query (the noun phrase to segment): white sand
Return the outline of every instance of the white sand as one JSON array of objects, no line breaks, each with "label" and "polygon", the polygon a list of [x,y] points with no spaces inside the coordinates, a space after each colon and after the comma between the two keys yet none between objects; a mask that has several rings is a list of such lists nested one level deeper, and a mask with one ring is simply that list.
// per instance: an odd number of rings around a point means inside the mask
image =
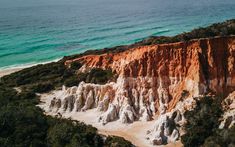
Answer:
[{"label": "white sand", "polygon": [[20,67],[18,68],[13,68],[7,69],[3,69],[1,70],[0,68],[0,77],[2,77],[6,75],[8,75],[15,72],[19,71],[23,69],[23,66],[22,68]]},{"label": "white sand", "polygon": [[[141,121],[137,121],[133,123],[129,124],[124,124],[118,121],[110,122],[105,125],[103,125],[97,121],[97,116],[100,116],[100,112],[95,109],[91,109],[84,112],[67,112],[63,113],[63,117],[66,118],[70,118],[74,120],[77,120],[86,124],[92,125],[92,126],[97,128],[99,133],[105,135],[113,135],[123,137],[127,140],[131,141],[130,142],[138,147],[151,147],[153,146],[147,138],[147,130],[150,130],[154,126],[155,120],[146,122]],[[53,112],[48,112],[49,108],[49,105],[52,98],[50,94],[43,94],[42,93],[41,98],[42,103],[38,106],[45,110],[46,111],[46,115],[50,115],[54,116],[56,114]],[[180,141],[179,141],[175,143],[171,143],[164,146],[171,147],[179,147],[183,146]]]},{"label": "white sand", "polygon": [[60,60],[62,58],[58,58],[60,59],[57,59],[50,61],[39,63],[34,63],[30,64],[32,63],[28,64],[22,65],[14,67],[11,67],[3,69],[0,68],[0,78],[6,75],[8,75],[15,72],[19,71],[25,68],[27,68],[38,65],[39,64],[45,64],[53,62],[56,62]]}]

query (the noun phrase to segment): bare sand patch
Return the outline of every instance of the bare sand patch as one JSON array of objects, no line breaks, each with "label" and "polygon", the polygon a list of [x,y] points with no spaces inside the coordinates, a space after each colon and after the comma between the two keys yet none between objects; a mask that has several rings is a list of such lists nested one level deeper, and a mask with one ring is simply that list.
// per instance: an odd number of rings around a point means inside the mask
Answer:
[{"label": "bare sand patch", "polygon": [[[105,135],[113,135],[122,137],[129,141],[133,144],[138,147],[151,147],[153,146],[149,140],[147,138],[147,131],[151,129],[154,126],[155,120],[149,121],[137,121],[133,123],[129,124],[124,124],[118,121],[116,121],[110,122],[105,125],[103,125],[97,120],[97,116],[100,116],[101,112],[97,111],[94,107],[94,109],[90,109],[85,111],[86,112],[64,112],[63,115],[64,118],[70,118],[73,120],[77,120],[86,124],[91,125],[96,128],[97,128],[99,133]],[[37,106],[41,107],[44,110],[46,115],[51,115],[55,117],[56,113],[49,111],[49,107],[51,99],[52,99],[51,94],[42,94],[40,99],[42,103]],[[162,145],[160,146],[175,147],[181,147],[183,146],[181,142],[177,141],[178,142],[168,144],[166,145]]]}]

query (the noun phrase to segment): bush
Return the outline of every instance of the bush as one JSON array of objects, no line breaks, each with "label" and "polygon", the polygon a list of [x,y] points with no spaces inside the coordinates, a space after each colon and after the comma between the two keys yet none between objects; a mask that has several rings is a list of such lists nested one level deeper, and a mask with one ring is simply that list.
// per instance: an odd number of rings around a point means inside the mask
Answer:
[{"label": "bush", "polygon": [[79,76],[73,75],[75,76],[68,77],[70,78],[65,79],[64,84],[65,86],[70,87],[74,86],[78,86],[78,85],[81,81],[80,82]]},{"label": "bush", "polygon": [[96,131],[98,131],[96,129],[90,126],[87,126],[83,124],[76,121],[69,121],[63,120],[63,122],[59,122],[57,123],[48,130],[48,135],[47,139],[49,143],[49,145],[57,147],[69,146],[73,145],[78,146],[99,146],[103,145],[103,143],[101,137],[97,135]]},{"label": "bush", "polygon": [[98,68],[93,68],[88,74],[86,78],[86,82],[88,83],[103,84],[107,83],[108,81],[112,80],[114,75],[111,70],[105,70]]},{"label": "bush", "polygon": [[38,83],[33,85],[27,88],[30,88],[32,90],[30,91],[41,93],[50,91],[54,89],[54,87],[51,83],[47,82],[42,82],[44,83]]},{"label": "bush", "polygon": [[55,63],[51,63],[47,64],[34,66],[12,74],[4,77],[2,79],[2,83],[0,83],[6,85],[4,86],[17,87],[21,87],[25,89],[29,89],[34,92],[38,92],[40,93],[47,92],[60,87],[63,85],[65,85],[69,87],[73,86],[77,86],[81,81],[84,81],[89,83],[104,84],[108,82],[109,81],[114,79],[114,75],[111,70],[104,70],[99,68],[95,68],[90,71],[91,72],[83,73],[79,73],[77,74],[75,69],[80,68],[81,64],[77,62],[71,64],[73,64],[72,68],[66,68],[63,62],[56,62]]},{"label": "bush", "polygon": [[206,139],[207,138],[215,133],[215,128],[218,128],[219,124],[219,119],[222,113],[221,103],[221,99],[207,96],[199,100],[197,100],[196,105],[197,105],[195,109],[191,111],[187,111],[185,114],[185,119],[186,117],[187,121],[185,128],[186,134],[185,134],[181,137],[182,143],[183,143],[185,147],[197,147],[203,144]]},{"label": "bush", "polygon": [[235,146],[235,126],[231,127],[233,128],[225,129],[216,129],[215,133],[211,136],[206,139],[204,144],[202,145],[205,147],[214,147],[218,146],[218,147],[222,146],[229,147]]},{"label": "bush", "polygon": [[74,61],[76,62],[72,62],[70,66],[71,69],[73,70],[77,70],[82,67],[82,64],[80,62]]},{"label": "bush", "polygon": [[128,141],[127,141],[123,138],[122,137],[108,136],[106,140],[105,141],[105,146],[108,147],[135,147]]}]

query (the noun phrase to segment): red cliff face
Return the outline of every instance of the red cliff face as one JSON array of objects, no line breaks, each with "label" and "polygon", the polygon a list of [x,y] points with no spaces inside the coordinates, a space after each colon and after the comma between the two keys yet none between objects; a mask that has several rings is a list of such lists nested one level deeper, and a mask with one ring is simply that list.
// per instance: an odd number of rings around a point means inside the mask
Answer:
[{"label": "red cliff face", "polygon": [[[50,112],[63,114],[73,112],[73,115],[80,111],[85,111],[89,109],[94,109],[100,113],[96,116],[98,121],[104,124],[114,121],[120,121],[123,123],[131,123],[135,121],[147,121],[155,119],[156,123],[150,131],[149,137],[152,143],[158,145],[163,143],[164,137],[169,141],[174,141],[180,138],[180,132],[176,127],[172,128],[168,124],[172,122],[183,127],[186,121],[184,115],[186,111],[194,109],[196,102],[194,97],[199,98],[203,95],[208,93],[213,94],[222,94],[224,97],[228,95],[230,96],[225,100],[226,104],[225,106],[230,108],[233,112],[227,110],[224,116],[224,120],[222,126],[229,126],[227,122],[234,123],[234,103],[233,104],[235,85],[235,37],[220,37],[209,39],[202,39],[185,42],[146,46],[141,46],[117,53],[109,53],[98,55],[88,55],[72,60],[65,61],[65,64],[69,66],[72,62],[79,61],[84,65],[78,70],[82,71],[94,68],[111,69],[117,73],[118,77],[116,82],[110,82],[103,85],[82,82],[77,86],[66,88],[52,95],[51,103],[47,105]],[[232,117],[233,121],[230,121]]]},{"label": "red cliff face", "polygon": [[235,37],[217,37],[219,38],[194,40],[186,43],[176,43],[146,46],[142,46],[119,53],[114,53],[98,55],[90,55],[67,61],[66,64],[76,61],[78,61],[85,64],[84,68],[91,67],[89,68],[97,67],[106,69],[110,68],[118,73],[120,77],[127,78],[135,78],[150,77],[156,80],[152,85],[143,84],[146,86],[159,87],[159,83],[166,90],[170,99],[174,99],[170,105],[172,109],[176,103],[176,102],[180,97],[183,90],[187,90],[193,96],[199,95],[208,92],[213,92],[217,94],[222,94],[226,95],[235,89]]}]

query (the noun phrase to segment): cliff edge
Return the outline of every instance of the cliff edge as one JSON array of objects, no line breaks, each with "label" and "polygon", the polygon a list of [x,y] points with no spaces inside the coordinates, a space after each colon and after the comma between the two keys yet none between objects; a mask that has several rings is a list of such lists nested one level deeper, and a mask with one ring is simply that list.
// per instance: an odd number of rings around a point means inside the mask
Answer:
[{"label": "cliff edge", "polygon": [[[186,123],[184,116],[185,112],[193,109],[196,105],[195,98],[199,98],[204,95],[221,95],[225,98],[235,90],[235,36],[229,36],[227,37],[219,37],[200,39],[195,39],[190,41],[165,44],[149,45],[134,47],[121,52],[107,53],[96,55],[87,55],[66,61],[65,64],[68,68],[74,62],[80,62],[83,66],[77,72],[86,72],[94,68],[111,69],[117,76],[116,81],[109,82],[105,84],[97,84],[81,82],[79,85],[69,88],[64,87],[62,90],[51,96],[51,101],[47,109],[48,111],[62,115],[66,112],[72,112],[74,113],[91,109],[95,109],[102,114],[95,119],[104,125],[113,121],[119,121],[122,123],[132,123],[135,121],[147,121],[154,120],[156,122],[152,129],[148,131],[148,136],[153,144],[158,145],[177,140],[181,135],[184,132],[175,126],[182,126]],[[178,124],[173,126],[170,124]],[[229,122],[234,124],[234,121]]]}]

